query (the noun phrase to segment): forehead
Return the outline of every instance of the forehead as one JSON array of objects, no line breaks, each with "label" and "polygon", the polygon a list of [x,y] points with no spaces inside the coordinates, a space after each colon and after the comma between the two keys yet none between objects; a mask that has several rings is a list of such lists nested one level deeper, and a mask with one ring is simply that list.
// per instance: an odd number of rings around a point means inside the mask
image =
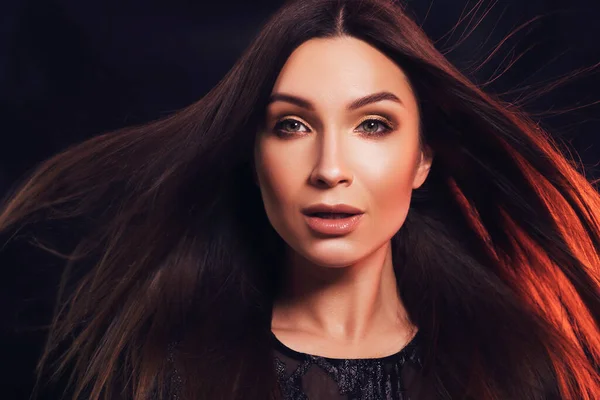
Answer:
[{"label": "forehead", "polygon": [[339,102],[348,102],[356,98],[380,91],[391,91],[405,102],[411,102],[414,98],[408,79],[400,67],[384,54],[366,42],[352,37],[337,37],[322,39],[312,39],[299,46],[290,56],[283,67],[273,88],[273,92],[299,95],[323,104]]}]

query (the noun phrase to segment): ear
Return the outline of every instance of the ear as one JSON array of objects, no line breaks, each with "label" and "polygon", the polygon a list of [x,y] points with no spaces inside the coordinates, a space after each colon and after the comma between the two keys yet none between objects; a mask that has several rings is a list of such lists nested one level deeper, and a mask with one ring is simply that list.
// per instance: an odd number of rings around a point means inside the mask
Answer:
[{"label": "ear", "polygon": [[424,145],[420,152],[419,158],[415,175],[413,182],[412,188],[417,189],[424,183],[429,173],[432,164],[433,158],[433,153],[432,149],[428,145]]}]

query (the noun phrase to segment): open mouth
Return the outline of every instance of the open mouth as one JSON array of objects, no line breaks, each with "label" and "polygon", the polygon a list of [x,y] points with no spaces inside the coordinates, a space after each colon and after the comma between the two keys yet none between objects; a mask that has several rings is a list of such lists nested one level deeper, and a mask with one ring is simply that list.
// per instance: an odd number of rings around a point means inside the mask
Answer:
[{"label": "open mouth", "polygon": [[324,204],[316,204],[301,210],[305,216],[307,224],[310,230],[320,235],[333,236],[342,236],[350,233],[355,230],[363,216],[364,211],[358,208],[344,204],[336,204],[332,205]]},{"label": "open mouth", "polygon": [[315,212],[317,213],[313,213],[309,214],[309,216],[314,217],[325,219],[340,219],[349,218],[357,214],[343,213],[323,212]]}]

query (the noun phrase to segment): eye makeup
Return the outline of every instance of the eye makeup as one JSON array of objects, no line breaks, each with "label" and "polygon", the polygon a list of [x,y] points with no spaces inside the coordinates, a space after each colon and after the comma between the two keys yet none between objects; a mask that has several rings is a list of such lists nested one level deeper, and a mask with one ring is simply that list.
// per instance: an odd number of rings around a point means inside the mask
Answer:
[{"label": "eye makeup", "polygon": [[[295,117],[289,116],[285,116],[278,120],[275,124],[273,128],[273,132],[278,136],[283,138],[287,138],[295,136],[300,136],[307,133],[311,132],[311,130],[306,123],[302,121]],[[296,128],[304,129],[302,130],[296,130]]]},{"label": "eye makeup", "polygon": [[[363,118],[355,130],[355,131],[363,134],[369,137],[378,137],[387,135],[395,129],[395,124],[388,119],[381,116],[375,115],[371,115]],[[358,130],[361,126],[362,126],[368,129]],[[373,125],[377,128],[381,129],[372,130]],[[366,127],[371,126],[368,128]]]},{"label": "eye makeup", "polygon": [[[357,123],[353,131],[361,134],[367,137],[378,137],[387,135],[396,129],[397,125],[392,118],[381,115],[366,115]],[[285,138],[298,137],[313,132],[308,123],[304,122],[301,118],[291,115],[285,115],[277,119],[272,128],[273,133],[280,137]]]}]

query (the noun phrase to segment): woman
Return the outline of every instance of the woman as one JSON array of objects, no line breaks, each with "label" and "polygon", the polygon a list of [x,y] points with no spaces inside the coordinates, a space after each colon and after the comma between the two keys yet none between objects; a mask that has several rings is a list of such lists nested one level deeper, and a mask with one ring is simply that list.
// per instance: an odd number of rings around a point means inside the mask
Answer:
[{"label": "woman", "polygon": [[7,201],[0,216],[2,230],[53,219],[81,224],[82,238],[71,252],[57,311],[39,371],[45,371],[51,358],[54,377],[73,371],[73,398],[290,399],[594,399],[600,391],[600,281],[600,199],[596,191],[535,124],[517,110],[481,92],[445,60],[421,31],[398,7],[387,1],[300,0],[286,4],[271,20],[225,78],[204,99],[163,121],[93,138],[46,161]]}]

